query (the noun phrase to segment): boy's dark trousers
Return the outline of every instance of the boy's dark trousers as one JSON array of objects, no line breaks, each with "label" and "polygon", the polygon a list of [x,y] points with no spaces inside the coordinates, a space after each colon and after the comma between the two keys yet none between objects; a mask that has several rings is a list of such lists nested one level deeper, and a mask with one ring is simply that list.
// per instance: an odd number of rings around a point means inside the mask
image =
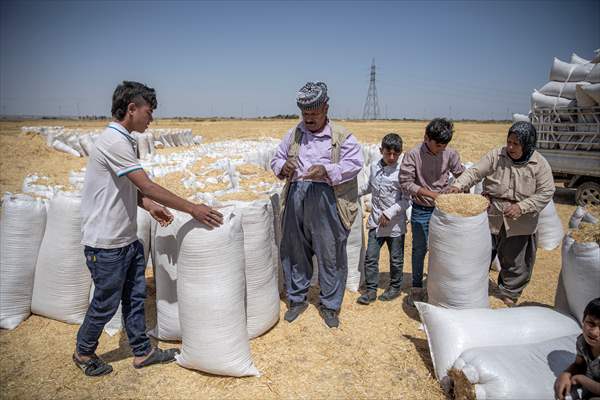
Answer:
[{"label": "boy's dark trousers", "polygon": [[121,302],[124,324],[132,351],[135,356],[143,356],[148,354],[152,349],[150,341],[146,334],[144,303],[146,296],[145,267],[144,250],[140,240],[123,247],[114,249],[102,249],[85,246],[84,252],[86,257],[86,262],[91,274],[95,287],[93,299],[90,304],[83,323],[80,328],[77,335],[77,351],[79,355],[88,356],[93,355],[98,345],[98,340],[104,327],[114,315]]},{"label": "boy's dark trousers", "polygon": [[375,228],[369,230],[368,235],[368,242],[365,260],[365,285],[367,292],[374,292],[377,290],[379,281],[379,259],[381,247],[386,243],[390,254],[390,282],[389,287],[400,289],[402,284],[404,250],[405,234],[395,237],[377,237]]}]

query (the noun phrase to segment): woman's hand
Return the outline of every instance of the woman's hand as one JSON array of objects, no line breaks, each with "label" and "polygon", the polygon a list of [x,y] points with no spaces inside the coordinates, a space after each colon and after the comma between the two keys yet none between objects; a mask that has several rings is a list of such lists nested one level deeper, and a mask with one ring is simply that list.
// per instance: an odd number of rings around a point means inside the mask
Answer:
[{"label": "woman's hand", "polygon": [[503,212],[505,216],[512,219],[516,219],[520,217],[522,215],[522,211],[518,204],[515,203],[504,207]]}]

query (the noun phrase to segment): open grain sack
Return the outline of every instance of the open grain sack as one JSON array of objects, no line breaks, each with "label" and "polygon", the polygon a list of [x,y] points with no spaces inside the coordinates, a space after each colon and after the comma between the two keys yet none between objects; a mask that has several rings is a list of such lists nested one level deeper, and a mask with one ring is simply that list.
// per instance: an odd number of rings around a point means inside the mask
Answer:
[{"label": "open grain sack", "polygon": [[245,263],[247,332],[250,339],[260,336],[274,326],[279,319],[280,303],[279,298],[277,261],[273,246],[274,241],[273,222],[273,213],[270,200],[236,204],[236,208],[242,217],[243,242]]},{"label": "open grain sack", "polygon": [[152,260],[156,290],[156,326],[147,333],[157,339],[166,340],[181,340],[181,334],[177,289],[177,265],[179,253],[178,231],[183,221],[187,220],[187,215],[170,209],[174,216],[173,222],[164,228],[158,224],[152,224],[151,247]]},{"label": "open grain sack", "polygon": [[83,322],[88,306],[90,288],[92,281],[90,273],[87,267],[82,244],[81,221],[80,211],[81,203],[80,193],[59,192],[49,203],[45,233],[40,249],[36,265],[32,303],[32,313],[72,324],[79,324]]},{"label": "open grain sack", "polygon": [[449,376],[453,382],[454,399],[501,400],[527,400],[554,399],[554,382],[558,374],[566,369],[575,359],[575,353],[577,334],[573,334],[535,343],[500,346],[494,345],[469,349],[463,352],[449,371]]},{"label": "open grain sack", "polygon": [[[493,309],[470,309],[456,310],[443,308],[424,303],[416,303],[427,337],[435,374],[445,390],[449,390],[451,385],[448,371],[465,351],[476,348],[492,346],[514,346],[538,343],[571,335],[577,336],[581,333],[581,329],[575,320],[551,309],[543,307],[532,307],[526,306],[513,308]],[[520,359],[515,358],[515,363]]]},{"label": "open grain sack", "polygon": [[564,292],[571,315],[581,323],[585,307],[591,300],[600,296],[600,224],[581,223],[578,228],[573,230],[564,238],[562,250],[562,267],[560,277],[564,286]]},{"label": "open grain sack", "polygon": [[564,231],[560,219],[557,214],[554,202],[551,200],[544,209],[540,212],[539,216],[536,236],[537,242],[537,248],[541,248],[545,250],[552,250],[558,247],[561,243],[564,236]]},{"label": "open grain sack", "polygon": [[3,196],[2,203],[2,216],[0,220],[0,329],[14,329],[30,315],[35,268],[46,225],[46,207],[43,201],[26,195],[13,195],[8,193]]},{"label": "open grain sack", "polygon": [[429,257],[427,287],[428,297],[431,304],[452,308],[484,308],[489,306],[488,293],[488,275],[492,248],[491,237],[486,210],[489,204],[483,196],[470,194],[448,194],[438,196],[435,209],[432,215],[429,225]]},{"label": "open grain sack", "polygon": [[181,366],[213,374],[229,376],[259,376],[258,371],[252,361],[248,337],[245,307],[245,294],[246,290],[244,248],[241,215],[229,208],[220,210],[224,215],[224,223],[220,228],[211,229],[191,218],[182,224],[179,234],[181,242],[178,264],[178,277],[177,286],[183,346],[176,360]]}]

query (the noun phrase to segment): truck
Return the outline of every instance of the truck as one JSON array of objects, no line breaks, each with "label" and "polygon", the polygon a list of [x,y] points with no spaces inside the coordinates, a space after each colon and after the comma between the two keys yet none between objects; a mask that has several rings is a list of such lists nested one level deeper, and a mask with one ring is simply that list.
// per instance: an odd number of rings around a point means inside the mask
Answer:
[{"label": "truck", "polygon": [[534,108],[530,114],[530,118],[537,131],[537,149],[546,159],[551,166],[555,182],[562,182],[566,188],[576,188],[576,202],[580,205],[600,205],[600,106],[592,107]]}]

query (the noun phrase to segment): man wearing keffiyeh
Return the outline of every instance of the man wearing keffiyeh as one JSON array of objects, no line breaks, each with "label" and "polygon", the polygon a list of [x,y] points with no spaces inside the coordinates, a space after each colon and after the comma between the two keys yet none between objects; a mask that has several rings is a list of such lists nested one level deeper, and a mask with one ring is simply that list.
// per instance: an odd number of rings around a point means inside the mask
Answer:
[{"label": "man wearing keffiyeh", "polygon": [[282,205],[282,237],[280,251],[287,297],[289,303],[285,318],[288,322],[294,321],[307,307],[307,296],[313,272],[312,257],[317,259],[320,291],[320,313],[328,327],[339,327],[339,312],[343,299],[348,268],[346,250],[346,243],[350,228],[358,212],[358,195],[357,176],[363,165],[362,150],[354,136],[344,128],[331,122],[327,117],[329,100],[326,83],[320,82],[308,82],[297,93],[296,102],[302,113],[302,121],[288,132],[278,147],[275,155],[271,162],[271,167],[277,177],[287,182],[281,194]]}]

